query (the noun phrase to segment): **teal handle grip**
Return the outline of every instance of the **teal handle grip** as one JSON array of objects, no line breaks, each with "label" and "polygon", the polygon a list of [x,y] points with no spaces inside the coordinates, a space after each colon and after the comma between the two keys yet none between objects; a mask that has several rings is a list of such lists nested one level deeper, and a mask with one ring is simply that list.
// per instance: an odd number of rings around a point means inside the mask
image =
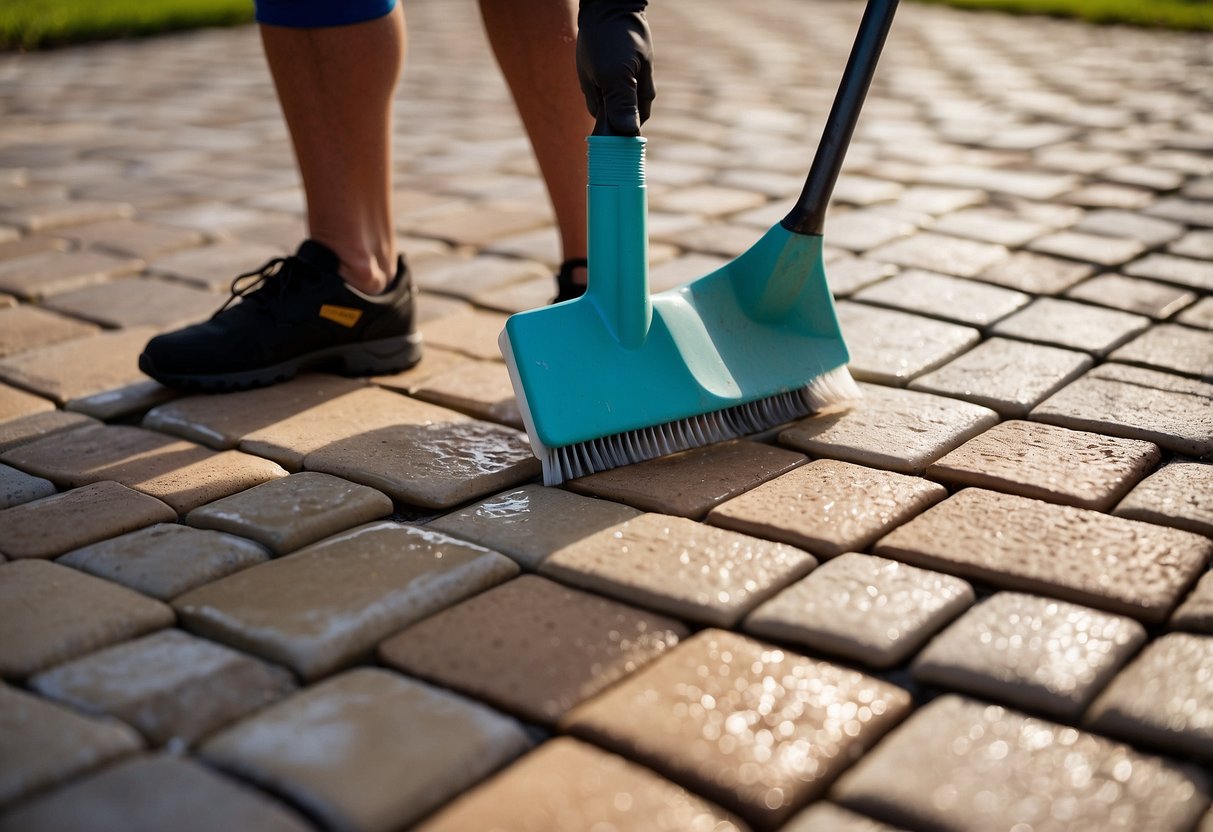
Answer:
[{"label": "teal handle grip", "polygon": [[645,139],[641,137],[602,136],[588,136],[588,177],[587,200],[588,232],[588,285],[586,296],[596,307],[612,335],[625,347],[638,348],[644,344],[652,323],[652,308],[649,294],[647,236],[647,202],[644,167]]}]

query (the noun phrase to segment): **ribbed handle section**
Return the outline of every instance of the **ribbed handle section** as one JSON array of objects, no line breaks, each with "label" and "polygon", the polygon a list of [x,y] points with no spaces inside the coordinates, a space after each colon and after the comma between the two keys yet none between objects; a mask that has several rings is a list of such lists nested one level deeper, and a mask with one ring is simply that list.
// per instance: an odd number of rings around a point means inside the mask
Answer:
[{"label": "ribbed handle section", "polygon": [[635,186],[645,186],[645,151],[646,139],[642,137],[590,136],[587,140],[589,144],[588,153],[588,185]]}]

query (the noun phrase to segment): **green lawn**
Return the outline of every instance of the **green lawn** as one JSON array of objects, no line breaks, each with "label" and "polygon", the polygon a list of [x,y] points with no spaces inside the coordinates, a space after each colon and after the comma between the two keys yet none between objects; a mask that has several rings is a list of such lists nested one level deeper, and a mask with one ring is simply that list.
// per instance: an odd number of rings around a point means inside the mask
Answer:
[{"label": "green lawn", "polygon": [[1063,17],[1075,17],[1096,23],[1116,23],[1190,30],[1213,31],[1213,0],[919,0],[962,8],[994,10],[1023,14],[1036,14]]}]

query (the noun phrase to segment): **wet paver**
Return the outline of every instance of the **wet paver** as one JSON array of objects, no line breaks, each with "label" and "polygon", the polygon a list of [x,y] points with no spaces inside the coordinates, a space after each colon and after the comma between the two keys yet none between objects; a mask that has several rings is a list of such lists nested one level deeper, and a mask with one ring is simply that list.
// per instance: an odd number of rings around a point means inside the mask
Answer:
[{"label": "wet paver", "polygon": [[1206,573],[1195,586],[1181,605],[1177,608],[1170,621],[1171,627],[1209,634],[1213,634],[1213,573]]}]

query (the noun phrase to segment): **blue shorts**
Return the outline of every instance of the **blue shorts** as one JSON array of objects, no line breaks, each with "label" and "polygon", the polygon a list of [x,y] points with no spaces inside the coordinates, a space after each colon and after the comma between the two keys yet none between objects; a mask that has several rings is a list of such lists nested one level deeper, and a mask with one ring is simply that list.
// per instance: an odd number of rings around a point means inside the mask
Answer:
[{"label": "blue shorts", "polygon": [[257,22],[271,25],[298,28],[310,28],[340,26],[358,23],[382,17],[391,12],[395,5],[395,0],[255,0]]}]

